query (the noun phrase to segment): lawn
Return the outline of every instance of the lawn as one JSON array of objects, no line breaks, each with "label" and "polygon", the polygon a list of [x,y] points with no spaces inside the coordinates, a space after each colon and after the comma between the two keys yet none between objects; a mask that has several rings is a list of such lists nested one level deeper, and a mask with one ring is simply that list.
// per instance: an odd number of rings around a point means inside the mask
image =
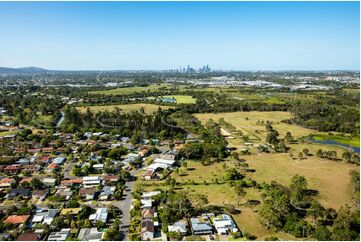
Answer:
[{"label": "lawn", "polygon": [[153,113],[158,110],[159,106],[163,110],[171,108],[171,106],[163,106],[151,104],[126,104],[122,105],[108,105],[102,106],[104,105],[96,106],[87,106],[77,107],[77,111],[78,110],[82,112],[85,112],[88,107],[89,107],[92,112],[108,111],[110,112],[114,111],[117,106],[121,111],[126,112],[137,111],[141,109],[142,108],[144,108],[144,111],[149,114]]},{"label": "lawn", "polygon": [[195,104],[196,102],[196,98],[195,100],[192,96],[186,95],[165,95],[167,96],[163,96],[161,97],[168,98],[175,98],[178,105],[179,104]]}]

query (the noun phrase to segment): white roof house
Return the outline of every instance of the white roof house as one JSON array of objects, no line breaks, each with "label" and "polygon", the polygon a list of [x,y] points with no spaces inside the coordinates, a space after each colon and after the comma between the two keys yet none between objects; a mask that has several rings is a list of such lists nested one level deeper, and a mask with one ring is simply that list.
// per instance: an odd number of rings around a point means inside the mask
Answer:
[{"label": "white roof house", "polygon": [[147,169],[150,170],[156,170],[162,168],[160,169],[165,169],[169,167],[169,166],[168,164],[158,163],[152,163],[154,164],[150,164]]},{"label": "white roof house", "polygon": [[225,234],[228,232],[237,232],[238,230],[238,229],[232,218],[229,215],[225,214],[221,214],[221,215],[214,218],[213,217],[213,222],[218,234]]},{"label": "white roof house", "polygon": [[94,164],[93,167],[95,169],[103,169],[104,168],[104,164]]},{"label": "white roof house", "polygon": [[67,229],[63,229],[59,232],[54,232],[49,235],[48,240],[49,241],[65,241],[69,235],[70,234],[70,230],[68,227]]},{"label": "white roof house", "polygon": [[108,214],[107,212],[107,208],[98,208],[95,214],[91,214],[89,218],[89,220],[93,221],[95,222],[100,221],[105,223],[107,219]]},{"label": "white roof house", "polygon": [[150,208],[148,209],[152,208],[152,204],[153,200],[151,199],[142,199],[141,202],[142,205],[141,208]]},{"label": "white roof house", "polygon": [[104,232],[99,232],[97,228],[95,227],[93,228],[84,228],[80,229],[80,231],[78,235],[78,239],[82,241],[100,241],[102,240],[104,236]]},{"label": "white roof house", "polygon": [[150,192],[144,192],[141,197],[145,200],[157,195],[161,193],[161,191],[152,191]]},{"label": "white roof house", "polygon": [[170,165],[172,165],[176,162],[175,161],[174,159],[170,159],[156,158],[153,163],[165,164]]},{"label": "white roof house", "polygon": [[187,232],[186,223],[181,221],[177,222],[172,225],[169,225],[168,228],[168,232],[178,232],[183,235],[185,235]]},{"label": "white roof house", "polygon": [[84,187],[90,187],[99,185],[101,183],[102,177],[98,176],[86,176],[88,177],[83,177],[83,183]]}]

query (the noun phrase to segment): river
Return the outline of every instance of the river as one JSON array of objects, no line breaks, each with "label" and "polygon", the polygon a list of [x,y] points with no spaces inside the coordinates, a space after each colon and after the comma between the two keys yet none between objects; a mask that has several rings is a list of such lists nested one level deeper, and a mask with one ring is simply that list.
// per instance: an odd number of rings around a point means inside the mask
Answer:
[{"label": "river", "polygon": [[311,142],[322,144],[331,145],[335,145],[347,148],[348,149],[352,150],[352,151],[357,153],[360,154],[360,147],[351,146],[349,145],[340,143],[334,140],[320,140],[310,139]]}]

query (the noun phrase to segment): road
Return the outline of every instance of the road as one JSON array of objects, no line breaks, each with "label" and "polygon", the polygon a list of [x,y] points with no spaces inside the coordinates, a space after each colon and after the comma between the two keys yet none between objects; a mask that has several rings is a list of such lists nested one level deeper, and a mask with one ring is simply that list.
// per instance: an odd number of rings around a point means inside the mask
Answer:
[{"label": "road", "polygon": [[[124,198],[123,200],[117,202],[112,204],[122,210],[123,214],[121,220],[121,231],[124,235],[123,240],[128,240],[128,236],[130,221],[130,211],[132,203],[132,196],[131,194],[134,182],[133,178],[132,180],[126,182],[126,188],[123,194]],[[132,176],[135,176],[139,170],[135,170],[130,172]]]},{"label": "road", "polygon": [[[131,192],[135,181],[131,180],[126,182],[126,188],[124,192],[123,193],[123,200],[119,201],[103,202],[98,202],[95,204],[89,202],[85,204],[93,208],[96,208],[108,205],[112,205],[118,208],[122,211],[121,223],[121,227],[120,231],[123,235],[122,239],[123,241],[127,241],[128,240],[128,236],[130,221],[130,211],[132,203],[132,197]],[[138,170],[134,170],[130,172],[132,176],[135,176],[140,169]]]}]

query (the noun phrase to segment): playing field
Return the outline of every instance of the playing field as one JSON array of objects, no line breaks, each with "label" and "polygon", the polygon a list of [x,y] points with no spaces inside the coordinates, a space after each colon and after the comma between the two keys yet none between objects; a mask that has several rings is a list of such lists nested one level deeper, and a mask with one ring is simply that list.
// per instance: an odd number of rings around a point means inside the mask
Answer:
[{"label": "playing field", "polygon": [[196,102],[196,98],[195,100],[192,96],[184,95],[168,95],[164,96],[161,97],[165,98],[172,98],[176,99],[177,104],[195,104]]},{"label": "playing field", "polygon": [[159,106],[163,110],[171,108],[171,106],[163,106],[151,104],[126,104],[122,105],[116,105],[96,106],[77,107],[77,108],[80,112],[85,112],[88,107],[89,107],[92,112],[108,111],[110,112],[114,111],[116,107],[120,109],[121,111],[126,112],[137,111],[143,108],[145,112],[149,114],[153,113],[158,110]]}]

